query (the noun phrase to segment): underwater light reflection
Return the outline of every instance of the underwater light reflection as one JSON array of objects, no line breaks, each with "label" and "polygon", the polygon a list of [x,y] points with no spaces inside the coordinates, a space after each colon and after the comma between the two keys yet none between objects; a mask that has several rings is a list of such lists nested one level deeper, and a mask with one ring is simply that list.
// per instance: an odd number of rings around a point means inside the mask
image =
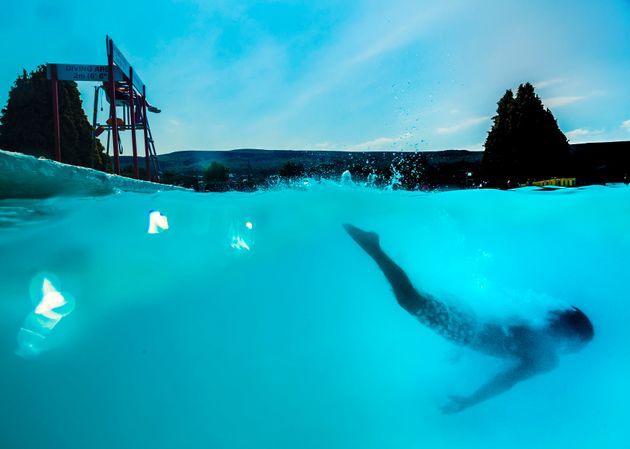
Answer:
[{"label": "underwater light reflection", "polygon": [[42,287],[42,292],[43,296],[41,302],[35,307],[34,313],[37,314],[42,315],[52,321],[56,324],[64,315],[52,310],[61,307],[67,304],[67,303],[63,295],[55,289],[48,279],[44,279]]},{"label": "underwater light reflection", "polygon": [[158,211],[150,211],[149,215],[149,219],[148,234],[157,234],[169,229],[169,226],[167,216],[163,215]]},{"label": "underwater light reflection", "polygon": [[238,236],[234,236],[232,239],[231,247],[238,250],[244,249],[250,251],[250,247],[248,245],[243,239],[242,237]]},{"label": "underwater light reflection", "polygon": [[74,309],[74,301],[65,297],[52,283],[48,278],[44,278],[42,282],[41,293],[41,300],[39,300],[33,311],[27,315],[22,326],[18,332],[18,347],[15,351],[17,355],[27,358],[32,358],[36,356],[46,348],[46,340],[50,333],[64,317],[70,314]]},{"label": "underwater light reflection", "polygon": [[245,250],[250,251],[254,243],[254,234],[253,230],[254,226],[252,221],[248,220],[237,219],[232,221],[232,223],[229,228],[230,247],[237,250]]}]

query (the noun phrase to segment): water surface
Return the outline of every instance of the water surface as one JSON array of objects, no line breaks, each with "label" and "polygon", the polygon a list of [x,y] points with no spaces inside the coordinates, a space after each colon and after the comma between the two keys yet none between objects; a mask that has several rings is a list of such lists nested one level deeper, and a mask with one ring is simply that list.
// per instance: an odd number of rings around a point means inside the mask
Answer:
[{"label": "water surface", "polygon": [[[314,183],[306,187],[254,193],[198,194],[190,192],[126,193],[90,198],[0,201],[0,365],[0,446],[10,448],[389,448],[629,448],[630,363],[627,274],[630,261],[630,188],[623,186],[544,192],[531,190],[416,193]],[[460,349],[442,340],[400,309],[379,269],[343,231],[345,221],[380,233],[383,248],[406,269],[416,286],[460,304],[481,317],[504,318],[517,315],[536,323],[551,306],[576,304],[592,318],[597,336],[584,351],[564,358],[556,370],[523,383],[503,395],[454,416],[439,412],[449,394],[468,394],[504,366],[501,361]],[[37,354],[17,356],[19,329],[34,325],[29,319],[41,297],[41,282],[45,276],[75,307],[37,342]],[[158,210],[168,217],[169,229],[159,234],[147,234],[149,211]]]}]

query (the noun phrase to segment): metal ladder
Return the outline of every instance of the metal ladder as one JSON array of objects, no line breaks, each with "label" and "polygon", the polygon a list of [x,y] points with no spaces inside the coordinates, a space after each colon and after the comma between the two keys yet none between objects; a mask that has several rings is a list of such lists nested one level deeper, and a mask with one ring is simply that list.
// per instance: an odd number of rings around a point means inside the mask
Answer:
[{"label": "metal ladder", "polygon": [[153,173],[153,176],[159,179],[162,174],[160,170],[159,162],[157,156],[154,140],[152,136],[151,128],[150,128],[148,119],[147,117],[147,121],[146,125],[148,134],[149,150],[149,155],[152,173]]}]

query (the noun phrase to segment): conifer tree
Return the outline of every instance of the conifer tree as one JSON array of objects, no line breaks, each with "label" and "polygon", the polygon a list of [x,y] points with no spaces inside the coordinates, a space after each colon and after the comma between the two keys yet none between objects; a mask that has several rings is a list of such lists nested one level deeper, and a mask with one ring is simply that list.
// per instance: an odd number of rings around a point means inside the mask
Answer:
[{"label": "conifer tree", "polygon": [[[0,119],[0,149],[54,159],[54,138],[51,82],[46,79],[46,66],[42,65],[29,74],[25,70],[16,80],[10,91],[6,106],[2,109]],[[95,168],[103,170],[106,165],[106,156],[102,145],[98,139],[94,148],[93,129],[83,110],[77,84],[72,81],[60,81],[58,85],[60,124],[61,156],[64,163]]]},{"label": "conifer tree", "polygon": [[493,118],[493,125],[488,134],[485,145],[485,150],[482,161],[483,169],[491,185],[504,185],[507,181],[505,178],[506,174],[512,171],[513,167],[510,166],[514,159],[514,148],[511,146],[510,137],[515,106],[515,99],[511,90],[507,90],[503,97],[498,101],[497,114]]},{"label": "conifer tree", "polygon": [[559,128],[550,110],[544,107],[530,82],[520,85],[515,99],[509,89],[498,103],[497,114],[493,118],[493,125],[487,137],[483,159],[484,172],[491,186],[505,187],[509,181],[514,185],[540,179],[567,175],[569,152],[568,141]]}]

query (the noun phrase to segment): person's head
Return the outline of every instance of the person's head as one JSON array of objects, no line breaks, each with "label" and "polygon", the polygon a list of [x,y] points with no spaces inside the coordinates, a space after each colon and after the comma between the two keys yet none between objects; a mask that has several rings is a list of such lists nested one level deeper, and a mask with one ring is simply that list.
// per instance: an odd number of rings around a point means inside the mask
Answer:
[{"label": "person's head", "polygon": [[570,309],[554,311],[550,313],[548,325],[549,333],[555,337],[564,340],[568,345],[567,349],[575,350],[580,348],[594,338],[594,329],[590,320],[581,310],[576,307],[571,307]]}]

